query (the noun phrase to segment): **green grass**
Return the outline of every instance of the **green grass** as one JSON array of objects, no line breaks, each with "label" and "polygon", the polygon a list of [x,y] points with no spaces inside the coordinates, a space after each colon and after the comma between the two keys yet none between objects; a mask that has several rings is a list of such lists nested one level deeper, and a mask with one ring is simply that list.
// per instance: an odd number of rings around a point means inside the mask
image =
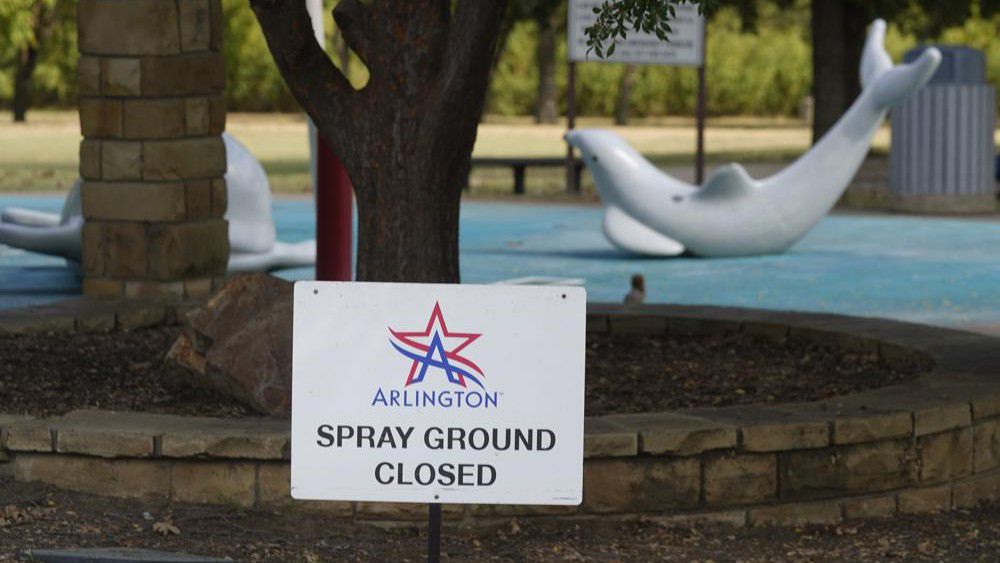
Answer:
[{"label": "green grass", "polygon": [[[27,125],[0,121],[0,192],[64,191],[76,176],[80,134],[75,112],[35,111],[30,113]],[[226,129],[247,145],[265,167],[274,191],[281,193],[306,193],[310,192],[309,157],[305,122],[302,116],[285,114],[230,114]],[[738,118],[713,118],[706,132],[706,147],[709,164],[731,161],[770,161],[791,159],[809,147],[809,130],[800,123],[786,119]],[[564,124],[535,125],[527,118],[488,118],[480,128],[474,155],[480,156],[565,156]],[[578,127],[606,127],[616,131],[657,164],[665,166],[684,166],[693,162],[694,138],[693,121],[682,118],[639,119],[631,127],[612,127],[608,120],[585,118],[578,121]],[[505,169],[476,169],[470,177],[470,191],[475,196],[502,197],[510,194],[512,187],[511,172]],[[528,169],[527,188],[529,196],[560,197],[564,190],[564,175],[561,169]],[[888,129],[883,129],[876,138],[875,149],[884,151],[888,145]],[[584,175],[584,192],[593,192],[588,177]]]}]

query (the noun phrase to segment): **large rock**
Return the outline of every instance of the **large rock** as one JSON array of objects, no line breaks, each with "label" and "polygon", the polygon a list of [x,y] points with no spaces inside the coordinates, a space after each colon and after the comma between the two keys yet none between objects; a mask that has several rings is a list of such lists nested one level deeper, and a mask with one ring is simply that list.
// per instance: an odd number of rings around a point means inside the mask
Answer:
[{"label": "large rock", "polygon": [[291,395],[293,284],[263,273],[234,276],[205,306],[188,313],[186,330],[168,353],[168,360],[185,367],[184,371],[194,384],[211,388],[242,401],[262,414],[285,417],[290,415]]}]

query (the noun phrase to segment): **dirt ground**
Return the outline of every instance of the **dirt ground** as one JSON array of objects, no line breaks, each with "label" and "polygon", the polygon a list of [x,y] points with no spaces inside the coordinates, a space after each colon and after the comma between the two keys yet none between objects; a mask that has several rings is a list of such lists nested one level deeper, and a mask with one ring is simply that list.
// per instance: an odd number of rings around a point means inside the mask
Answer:
[{"label": "dirt ground", "polygon": [[[973,510],[794,528],[737,528],[725,526],[670,527],[651,522],[623,521],[611,517],[574,521],[510,519],[470,526],[445,525],[441,558],[451,561],[685,561],[727,561],[758,562],[781,561],[997,561],[1000,550],[1000,505],[990,505]],[[218,506],[181,505],[113,499],[59,491],[43,485],[15,483],[8,478],[0,478],[0,560],[24,560],[31,549],[82,547],[137,547],[231,558],[241,561],[423,561],[426,553],[426,531],[416,526],[386,529],[340,521],[328,515],[297,512],[258,512]]]},{"label": "dirt ground", "polygon": [[[930,367],[919,362],[883,363],[874,355],[860,355],[826,347],[793,343],[778,344],[739,334],[721,337],[642,336],[591,334],[587,338],[586,365],[586,412],[587,416],[738,404],[763,404],[814,400],[901,382]],[[0,411],[45,416],[82,408],[96,408],[224,417],[253,416],[251,410],[231,398],[177,384],[176,374],[162,359],[179,333],[179,327],[163,327],[122,333],[94,334],[66,334],[0,337]]]}]

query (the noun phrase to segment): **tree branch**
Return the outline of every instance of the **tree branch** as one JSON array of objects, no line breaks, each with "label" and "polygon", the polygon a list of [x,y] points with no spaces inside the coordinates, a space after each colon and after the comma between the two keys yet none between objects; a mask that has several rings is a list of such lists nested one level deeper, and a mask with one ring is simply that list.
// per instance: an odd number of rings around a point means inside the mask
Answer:
[{"label": "tree branch", "polygon": [[447,97],[450,92],[459,93],[489,77],[488,69],[484,77],[481,72],[472,72],[474,67],[484,61],[492,62],[496,43],[503,20],[508,0],[459,0],[450,23],[446,51],[448,55],[441,78],[441,91]]},{"label": "tree branch", "polygon": [[376,30],[374,19],[370,8],[357,0],[341,0],[333,10],[333,17],[346,43],[357,55],[365,65],[370,67],[373,53],[373,42],[372,35]]},{"label": "tree branch", "polygon": [[[295,98],[320,129],[333,150],[340,156],[346,148],[345,143],[331,136],[329,132],[350,128],[357,99],[357,93],[346,78],[334,65],[315,38],[310,17],[302,0],[249,0],[260,24],[273,57],[286,84]],[[348,139],[351,135],[336,135],[341,139]]]}]

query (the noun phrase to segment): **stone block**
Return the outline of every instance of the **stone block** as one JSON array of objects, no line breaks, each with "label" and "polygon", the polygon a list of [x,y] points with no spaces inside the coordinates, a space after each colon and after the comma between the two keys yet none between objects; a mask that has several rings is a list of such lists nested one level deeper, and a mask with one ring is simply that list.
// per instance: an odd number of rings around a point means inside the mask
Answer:
[{"label": "stone block", "polygon": [[796,451],[783,454],[781,485],[782,498],[794,499],[852,495],[883,491],[901,487],[913,482],[912,456],[906,440],[899,440],[807,451]]},{"label": "stone block", "polygon": [[619,426],[597,418],[586,418],[584,429],[584,458],[635,456],[638,452],[638,435],[633,431],[625,430]]},{"label": "stone block", "polygon": [[186,101],[181,98],[142,98],[123,100],[123,129],[124,137],[128,139],[167,139],[183,137],[186,133]]},{"label": "stone block", "polygon": [[101,298],[109,298],[124,296],[124,283],[120,280],[92,278],[85,278],[82,283],[82,294],[88,297]]},{"label": "stone block", "polygon": [[224,92],[225,84],[224,57],[219,51],[187,54],[174,57],[149,57],[141,59],[141,91],[144,96],[183,96],[213,94]]},{"label": "stone block", "polygon": [[222,6],[222,0],[209,0],[210,18],[210,41],[209,48],[213,51],[221,51],[224,35],[224,18]]},{"label": "stone block", "polygon": [[608,421],[639,434],[640,440],[640,450],[644,453],[656,455],[668,453],[678,455],[691,455],[710,450],[733,448],[737,445],[737,434],[736,427],[701,418],[671,413],[650,413],[648,414],[618,415],[603,417]]},{"label": "stone block", "polygon": [[785,422],[764,422],[748,425],[741,428],[742,440],[742,445],[745,450],[752,452],[760,452],[783,451],[796,449],[821,448],[829,445],[829,434],[828,423],[821,421],[789,421]]},{"label": "stone block", "polygon": [[920,482],[924,484],[935,483],[953,479],[971,473],[972,469],[973,449],[972,428],[964,428],[958,430],[925,436],[918,439],[918,444],[920,468]]},{"label": "stone block", "polygon": [[153,454],[153,436],[139,432],[133,432],[126,428],[111,428],[105,427],[89,428],[85,424],[59,425],[56,435],[56,451],[62,453],[69,453],[82,454],[101,457],[147,457]]},{"label": "stone block", "polygon": [[208,50],[211,44],[211,14],[208,0],[178,0],[180,27],[180,40],[182,52]]},{"label": "stone block", "polygon": [[908,437],[912,435],[913,427],[911,412],[893,412],[891,413],[876,413],[869,415],[847,417],[834,419],[833,424],[832,439],[833,443],[839,445],[872,442],[889,439]]},{"label": "stone block", "polygon": [[81,53],[104,55],[162,55],[179,53],[180,45],[177,6],[173,0],[131,0],[124,2],[117,0],[80,0],[77,8],[78,44]]},{"label": "stone block", "polygon": [[145,277],[146,272],[146,242],[145,231],[142,224],[126,222],[106,222],[93,220],[86,222],[83,228],[83,268],[88,277],[137,278]]},{"label": "stone block", "polygon": [[194,279],[184,280],[184,294],[185,298],[196,299],[206,298],[212,295],[213,279],[211,278],[204,278],[200,279]]},{"label": "stone block", "polygon": [[881,496],[867,497],[848,499],[843,501],[842,506],[845,519],[856,519],[885,517],[890,516],[896,512],[896,499],[894,495],[885,495]]},{"label": "stone block", "polygon": [[970,426],[971,422],[971,412],[969,403],[955,402],[922,407],[914,410],[914,435],[919,436],[941,432],[948,430]]},{"label": "stone block", "polygon": [[223,217],[227,210],[228,196],[226,182],[224,178],[217,178],[212,180],[212,215],[215,217]]},{"label": "stone block", "polygon": [[114,221],[181,221],[186,217],[187,197],[185,183],[169,183],[87,182],[86,187],[82,192],[82,207],[84,216],[90,219]]},{"label": "stone block", "polygon": [[795,526],[811,524],[825,525],[839,523],[842,518],[841,509],[837,501],[823,501],[819,502],[804,502],[763,507],[749,510],[748,521],[751,526]]},{"label": "stone block", "polygon": [[697,507],[700,491],[700,465],[697,459],[691,458],[671,460],[659,458],[636,458],[631,460],[597,459],[587,461],[584,466],[584,496],[583,507],[588,512],[596,513],[664,511]]},{"label": "stone block", "polygon": [[973,446],[974,472],[979,473],[1000,467],[1000,420],[992,420],[975,425],[973,429]]},{"label": "stone block", "polygon": [[208,129],[209,134],[220,134],[225,130],[227,105],[226,104],[225,97],[221,95],[217,95],[208,97],[209,120]]},{"label": "stone block", "polygon": [[951,504],[951,485],[944,485],[946,486],[914,489],[898,492],[898,508],[900,513],[908,514],[932,512],[949,509]]},{"label": "stone block", "polygon": [[286,463],[261,463],[258,467],[258,486],[257,505],[279,505],[291,503],[292,499],[290,495],[290,465]]},{"label": "stone block", "polygon": [[122,122],[122,104],[121,100],[102,98],[81,98],[79,102],[79,115],[82,135],[86,137],[111,138],[121,137],[123,131]]},{"label": "stone block", "polygon": [[973,419],[978,420],[1000,415],[1000,393],[996,392],[986,392],[972,399]]},{"label": "stone block", "polygon": [[104,95],[113,96],[139,96],[141,92],[141,75],[140,58],[107,58],[101,60],[102,78],[102,91]]},{"label": "stone block", "polygon": [[152,279],[165,281],[224,274],[229,256],[228,223],[222,218],[177,224],[154,224],[149,226],[148,252],[149,260],[149,275]]},{"label": "stone block", "polygon": [[240,421],[235,424],[231,421],[199,418],[180,428],[164,430],[161,440],[161,456],[182,458],[203,457],[268,460],[282,460],[287,452],[290,431],[287,421],[270,421],[262,422]]},{"label": "stone block", "polygon": [[1000,473],[996,472],[984,475],[978,475],[953,485],[953,507],[958,508],[973,508],[982,503],[993,502],[1000,500]]},{"label": "stone block", "polygon": [[212,180],[195,180],[186,182],[185,186],[186,192],[186,215],[188,219],[205,219],[213,217],[212,202]]},{"label": "stone block", "polygon": [[101,458],[64,455],[38,454],[18,454],[14,460],[15,480],[23,482],[43,482],[66,490],[124,498],[168,498],[171,480],[169,464],[153,460],[114,460]]},{"label": "stone block", "polygon": [[209,130],[209,103],[207,98],[203,97],[191,97],[184,100],[185,106],[185,131],[188,136],[208,135]]},{"label": "stone block", "polygon": [[52,434],[48,423],[42,420],[33,420],[24,422],[11,424],[5,428],[5,448],[16,452],[53,452]]},{"label": "stone block", "polygon": [[[180,300],[184,295],[184,286],[182,281],[168,282],[137,280],[125,281],[125,296],[130,299],[147,300]],[[146,309],[133,309],[119,314],[119,322],[137,328],[154,324],[159,324],[162,320],[151,324],[147,316],[150,311]]]},{"label": "stone block", "polygon": [[97,180],[101,178],[101,141],[85,139],[81,141],[79,155],[79,173],[82,178],[88,180]]},{"label": "stone block", "polygon": [[493,505],[470,505],[470,514],[475,517],[498,518],[516,517],[537,516],[561,516],[574,515],[580,512],[579,507],[575,506],[559,505],[520,505],[497,504]]},{"label": "stone block", "polygon": [[101,177],[105,180],[121,181],[140,180],[142,173],[142,144],[138,142],[122,141],[102,141],[101,146]]},{"label": "stone block", "polygon": [[226,169],[226,153],[222,139],[217,136],[163,141],[148,141],[143,144],[142,177],[148,181],[184,180],[222,176]]},{"label": "stone block", "polygon": [[769,501],[777,496],[778,473],[776,456],[772,454],[752,455],[731,455],[705,460],[704,469],[704,496],[707,504],[717,506],[755,503]]},{"label": "stone block", "polygon": [[214,504],[234,504],[242,506],[252,506],[255,500],[256,470],[254,464],[241,462],[220,462],[216,461],[204,462],[197,461],[181,462],[173,463],[172,476],[171,499],[175,501]]},{"label": "stone block", "polygon": [[101,61],[98,57],[82,56],[77,61],[78,95],[83,96],[95,96],[100,94],[101,84]]}]

